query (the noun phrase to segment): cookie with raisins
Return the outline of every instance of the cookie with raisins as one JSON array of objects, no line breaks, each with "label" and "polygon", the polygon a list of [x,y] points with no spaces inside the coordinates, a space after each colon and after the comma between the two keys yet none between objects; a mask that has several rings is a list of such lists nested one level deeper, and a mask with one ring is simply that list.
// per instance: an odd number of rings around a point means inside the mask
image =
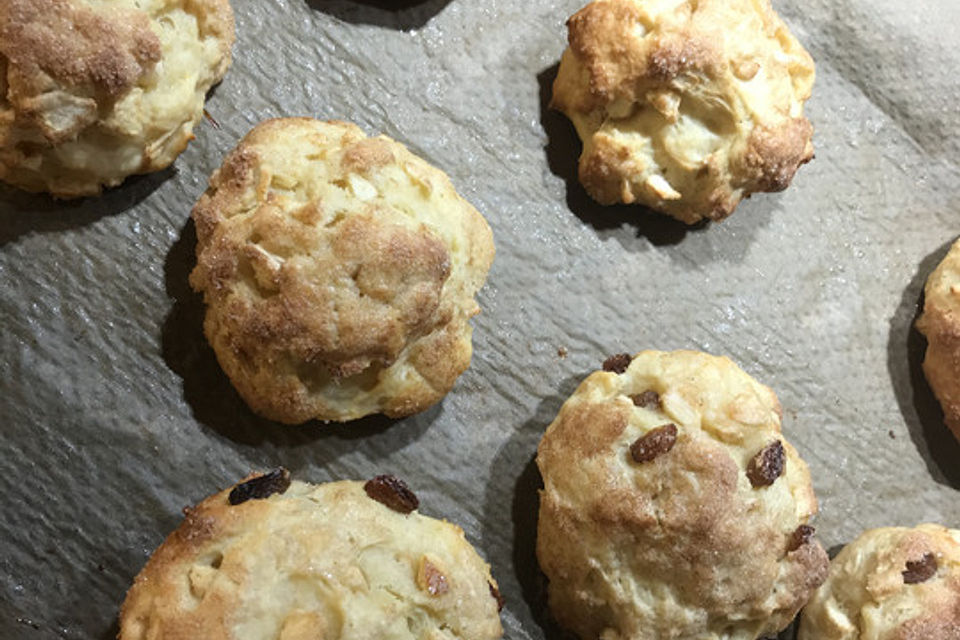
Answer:
[{"label": "cookie with raisins", "polygon": [[549,604],[559,623],[584,638],[682,639],[760,638],[785,628],[825,577],[829,559],[809,524],[817,509],[808,468],[781,433],[781,409],[775,394],[726,358],[690,351],[645,351],[633,357],[622,353],[607,359],[602,370],[591,374],[565,403],[540,442],[536,461],[543,477],[536,553],[548,581]]},{"label": "cookie with raisins", "polygon": [[955,640],[960,637],[960,530],[952,530],[936,524],[924,524],[913,528],[887,527],[868,530],[843,549],[831,563],[827,580],[816,592],[802,614],[799,640],[853,640],[863,638],[875,638],[883,640]]},{"label": "cookie with raisins", "polygon": [[119,639],[300,640],[323,638],[452,638],[492,640],[502,637],[499,594],[488,565],[473,549],[458,526],[417,513],[418,500],[410,488],[394,476],[379,476],[365,483],[348,481],[315,485],[294,481],[281,469],[245,480],[185,511],[185,520],[154,553],[131,587],[121,611]]}]

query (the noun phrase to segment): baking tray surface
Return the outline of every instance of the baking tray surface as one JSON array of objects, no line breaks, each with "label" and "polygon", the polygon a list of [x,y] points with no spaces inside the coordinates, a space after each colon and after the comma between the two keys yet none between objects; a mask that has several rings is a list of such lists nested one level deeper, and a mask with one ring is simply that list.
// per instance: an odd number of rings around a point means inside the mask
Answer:
[{"label": "baking tray surface", "polygon": [[[62,203],[0,187],[0,409],[4,441],[0,454],[0,638],[113,638],[124,592],[153,549],[179,524],[182,508],[256,470],[285,465],[296,478],[317,482],[394,472],[416,490],[425,513],[457,522],[491,564],[506,601],[503,617],[507,639],[557,637],[546,619],[534,551],[539,476],[532,462],[537,442],[565,398],[608,354],[650,348],[693,348],[729,356],[777,392],[784,408],[784,432],[810,465],[821,509],[816,528],[826,546],[835,548],[869,527],[930,521],[960,526],[960,446],[950,437],[920,371],[924,341],[912,328],[924,280],[959,233],[960,69],[960,6],[952,0],[775,0],[775,7],[817,61],[817,82],[806,112],[815,127],[816,155],[784,193],[755,195],[723,223],[688,227],[632,207],[597,207],[574,179],[579,143],[568,121],[545,107],[566,37],[564,22],[583,0],[432,0],[395,5],[334,0],[237,1],[235,63],[206,106],[221,128],[202,122],[195,140],[169,171],[132,179],[98,199]],[[342,426],[283,427],[252,416],[230,386],[201,335],[202,304],[187,284],[196,238],[188,213],[223,157],[256,122],[284,114],[345,119],[398,140],[449,174],[459,191],[488,218],[498,251],[475,323],[473,364],[440,406],[402,421],[373,418]]]}]

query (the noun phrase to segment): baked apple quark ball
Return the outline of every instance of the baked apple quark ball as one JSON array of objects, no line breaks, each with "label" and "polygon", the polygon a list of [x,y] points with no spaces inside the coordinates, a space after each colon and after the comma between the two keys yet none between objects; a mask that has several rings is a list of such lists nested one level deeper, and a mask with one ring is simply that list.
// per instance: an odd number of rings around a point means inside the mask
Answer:
[{"label": "baked apple quark ball", "polygon": [[564,404],[538,446],[537,463],[544,481],[540,504],[537,555],[548,582],[548,602],[556,620],[585,640],[752,640],[773,635],[787,626],[826,576],[828,559],[809,522],[818,509],[808,468],[781,432],[781,409],[775,394],[728,359],[692,351],[644,351],[634,357],[622,353],[605,361],[604,370],[591,374]]},{"label": "baked apple quark ball", "polygon": [[193,138],[192,129],[201,118],[207,91],[222,79],[231,62],[231,47],[234,41],[234,17],[228,0],[112,0],[108,2],[84,0],[0,0],[0,180],[22,189],[67,198],[96,195],[105,187],[117,186],[128,176],[160,170],[170,165]]},{"label": "baked apple quark ball", "polygon": [[827,580],[816,592],[801,616],[799,640],[957,640],[960,636],[960,531],[935,524],[924,524],[914,527],[885,527],[868,530],[844,548],[831,563]]},{"label": "baked apple quark ball", "polygon": [[197,265],[189,280],[207,303],[204,331],[228,377],[252,410],[278,422],[301,423],[311,419],[347,421],[376,412],[399,418],[423,410],[442,399],[469,364],[472,350],[470,318],[481,310],[474,297],[483,284],[494,257],[493,234],[481,214],[457,194],[447,176],[388,137],[368,138],[356,125],[303,118],[267,120],[253,129],[227,157],[193,211],[198,236]]},{"label": "baked apple quark ball", "polygon": [[578,176],[591,197],[603,204],[638,203],[691,224],[703,219],[720,220],[731,214],[742,199],[754,192],[783,190],[789,185],[798,167],[813,157],[812,126],[803,113],[804,103],[810,96],[815,74],[813,60],[765,0],[595,0],[569,19],[569,48],[564,52],[553,88],[552,106],[570,117],[583,143]]},{"label": "baked apple quark ball", "polygon": [[186,509],[183,523],[158,547],[131,586],[121,610],[119,640],[496,640],[502,637],[499,590],[488,566],[466,538],[459,526],[418,513],[418,497],[398,478],[382,474],[366,482],[346,481],[312,484],[292,480],[283,468],[251,477]]}]

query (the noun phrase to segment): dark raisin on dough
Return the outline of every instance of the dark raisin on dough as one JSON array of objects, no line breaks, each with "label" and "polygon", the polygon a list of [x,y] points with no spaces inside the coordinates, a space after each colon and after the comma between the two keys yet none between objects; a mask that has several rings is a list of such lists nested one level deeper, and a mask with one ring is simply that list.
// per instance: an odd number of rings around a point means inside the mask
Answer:
[{"label": "dark raisin on dough", "polygon": [[803,524],[798,526],[796,530],[791,535],[787,548],[787,552],[792,552],[807,544],[815,533],[815,527]]},{"label": "dark raisin on dough", "polygon": [[659,394],[655,391],[651,390],[647,390],[640,394],[635,394],[629,396],[635,406],[643,408],[649,408],[655,410],[660,410],[662,405]]},{"label": "dark raisin on dough", "polygon": [[264,499],[274,494],[282,494],[289,488],[291,481],[289,471],[282,466],[272,471],[237,485],[232,489],[228,497],[229,505],[238,505],[252,499]]},{"label": "dark raisin on dough", "polygon": [[636,440],[630,447],[631,456],[635,462],[642,463],[651,461],[661,455],[670,451],[676,443],[678,432],[677,426],[673,423],[668,423],[653,429]]},{"label": "dark raisin on dough", "polygon": [[492,582],[488,582],[489,591],[491,595],[497,603],[498,612],[502,611],[504,604],[504,600],[499,590]]},{"label": "dark raisin on dough", "polygon": [[757,488],[772,485],[783,473],[786,460],[784,447],[780,441],[774,441],[768,445],[754,456],[749,462],[746,473],[753,487]]},{"label": "dark raisin on dough", "polygon": [[913,584],[922,583],[930,579],[936,574],[938,567],[936,556],[932,553],[926,553],[919,561],[906,561],[906,570],[902,572],[903,578],[905,584]]},{"label": "dark raisin on dough", "polygon": [[419,502],[416,496],[403,481],[391,475],[380,475],[366,482],[363,488],[369,497],[402,514],[407,514],[418,508]]},{"label": "dark raisin on dough", "polygon": [[603,364],[603,370],[609,372],[620,374],[624,373],[627,369],[632,361],[632,355],[625,353],[620,353],[611,356],[606,359]]}]

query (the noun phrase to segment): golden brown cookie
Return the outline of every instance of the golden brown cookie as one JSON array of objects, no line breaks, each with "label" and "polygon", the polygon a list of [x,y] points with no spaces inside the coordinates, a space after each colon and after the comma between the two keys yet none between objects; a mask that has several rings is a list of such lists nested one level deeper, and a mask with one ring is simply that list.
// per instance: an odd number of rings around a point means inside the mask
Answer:
[{"label": "golden brown cookie", "polygon": [[387,137],[368,138],[356,125],[299,118],[265,121],[250,132],[211,178],[210,187],[193,211],[198,237],[198,263],[190,282],[208,304],[204,330],[225,372],[254,412],[287,424],[317,419],[344,421],[379,412],[395,417],[417,413],[442,399],[469,364],[472,350],[469,319],[480,311],[474,297],[485,279],[495,253],[490,229],[481,215],[456,193],[447,176]]},{"label": "golden brown cookie", "polygon": [[923,370],[928,381],[943,409],[946,424],[960,441],[960,241],[956,241],[944,259],[929,277],[925,286],[923,312],[916,325],[919,331],[927,338],[928,344],[923,365]]},{"label": "golden brown cookie", "polygon": [[832,562],[827,580],[816,592],[801,616],[799,640],[960,640],[960,531],[933,524],[924,524],[914,528],[892,527],[873,529],[865,532],[842,550]]},{"label": "golden brown cookie", "polygon": [[759,191],[785,190],[799,166],[813,158],[812,129],[802,110],[814,82],[814,62],[765,0],[595,0],[569,19],[569,47],[563,55],[553,89],[552,106],[571,118],[583,143],[578,176],[589,194],[601,204],[637,202],[691,224],[704,218],[719,220],[731,214],[741,199]]},{"label": "golden brown cookie", "polygon": [[548,579],[549,606],[559,622],[585,639],[680,640],[757,639],[785,628],[826,575],[828,559],[808,522],[818,510],[807,466],[781,433],[781,408],[773,392],[750,377],[728,359],[691,351],[644,351],[633,358],[625,354],[608,359],[603,370],[589,376],[563,406],[539,445],[537,463],[544,481],[539,514],[537,556]]},{"label": "golden brown cookie", "polygon": [[155,171],[169,166],[191,140],[193,127],[202,116],[206,92],[222,79],[231,61],[231,47],[234,40],[234,18],[228,0],[113,0],[105,3],[82,0],[0,0],[0,180],[25,190],[49,192],[57,197],[70,198],[98,194],[102,188],[118,185],[129,175]]},{"label": "golden brown cookie", "polygon": [[486,564],[466,540],[460,527],[416,513],[416,497],[397,479],[383,475],[367,483],[345,481],[319,485],[291,482],[283,469],[249,479],[186,510],[185,520],[154,553],[129,590],[120,614],[120,640],[267,640],[368,639],[491,640],[502,636],[495,583]]}]

